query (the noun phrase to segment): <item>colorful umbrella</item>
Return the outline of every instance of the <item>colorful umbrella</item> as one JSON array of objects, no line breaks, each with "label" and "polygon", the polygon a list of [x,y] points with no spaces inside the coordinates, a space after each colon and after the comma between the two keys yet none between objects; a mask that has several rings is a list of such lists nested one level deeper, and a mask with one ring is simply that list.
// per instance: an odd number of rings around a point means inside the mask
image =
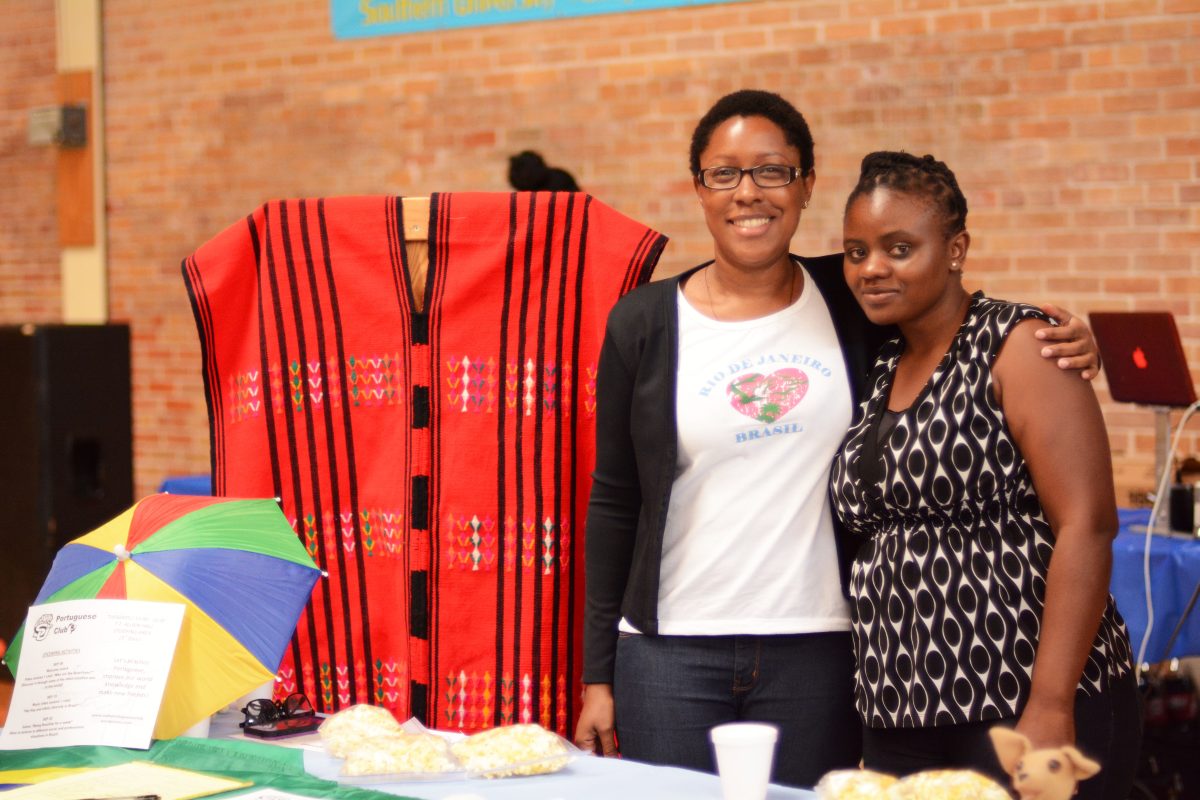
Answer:
[{"label": "colorful umbrella", "polygon": [[[235,499],[159,494],[144,498],[118,517],[62,547],[34,603],[91,598],[121,598],[185,603],[183,624],[154,733],[155,738],[171,738],[273,677],[320,573],[274,500]],[[19,631],[4,659],[17,674],[21,635]]]}]

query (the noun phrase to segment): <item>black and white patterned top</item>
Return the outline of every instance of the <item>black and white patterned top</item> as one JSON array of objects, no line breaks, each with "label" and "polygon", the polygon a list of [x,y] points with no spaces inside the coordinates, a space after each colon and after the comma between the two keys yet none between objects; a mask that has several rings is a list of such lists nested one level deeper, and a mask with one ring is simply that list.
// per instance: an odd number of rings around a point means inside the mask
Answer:
[{"label": "black and white patterned top", "polygon": [[[891,431],[874,446],[903,345],[898,338],[884,345],[868,383],[873,388],[835,460],[832,477],[836,510],[850,529],[866,539],[854,563],[851,582],[854,644],[857,658],[856,706],[869,727],[928,727],[1018,716],[1028,698],[1054,535],[1044,515],[1026,465],[993,394],[991,366],[1010,330],[1022,320],[1047,317],[1035,308],[975,296],[950,348],[910,408],[899,414]],[[1131,669],[1130,647],[1123,623],[1110,596],[1078,689],[1092,695]],[[871,470],[879,480],[863,479],[864,462],[878,457]]]}]

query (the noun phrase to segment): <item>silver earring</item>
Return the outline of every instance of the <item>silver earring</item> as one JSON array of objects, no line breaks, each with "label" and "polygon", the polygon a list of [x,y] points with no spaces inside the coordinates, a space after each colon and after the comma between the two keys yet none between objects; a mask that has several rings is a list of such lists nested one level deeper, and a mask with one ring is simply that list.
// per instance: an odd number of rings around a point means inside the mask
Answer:
[{"label": "silver earring", "polygon": [[807,209],[809,206],[809,200],[804,200],[802,208]]}]

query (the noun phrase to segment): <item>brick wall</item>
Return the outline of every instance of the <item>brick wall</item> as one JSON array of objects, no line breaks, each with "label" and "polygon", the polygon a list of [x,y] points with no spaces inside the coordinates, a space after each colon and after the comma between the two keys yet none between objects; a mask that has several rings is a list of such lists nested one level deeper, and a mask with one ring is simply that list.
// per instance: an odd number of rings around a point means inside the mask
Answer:
[{"label": "brick wall", "polygon": [[0,7],[4,22],[0,27],[0,224],[0,324],[60,321],[62,308],[55,192],[56,188],[55,151],[52,146],[30,146],[27,140],[29,109],[57,104],[54,1],[5,2]]},{"label": "brick wall", "polygon": [[[839,247],[841,208],[863,152],[887,147],[934,153],[954,166],[972,204],[968,282],[998,296],[1061,303],[1077,313],[1101,309],[1168,308],[1177,315],[1197,377],[1200,366],[1200,0],[775,0],[348,41],[331,38],[327,1],[106,0],[104,9],[112,314],[134,326],[138,492],[150,491],[164,475],[207,470],[207,439],[196,337],[178,267],[181,257],[265,199],[286,196],[505,189],[506,156],[524,148],[538,149],[607,203],[673,237],[659,273],[674,273],[708,255],[708,240],[686,173],[687,140],[695,120],[718,95],[746,85],[778,90],[804,110],[817,136],[817,191],[795,242],[797,252],[819,254]],[[1151,481],[1153,428],[1150,412],[1109,403],[1101,380],[1122,502]],[[11,87],[26,59],[6,59],[0,126],[12,138],[10,119],[45,80],[39,72],[23,87]],[[17,2],[18,31],[6,34],[34,53],[49,41],[43,17]],[[18,151],[19,180],[46,180],[42,155]],[[5,300],[3,317],[45,313],[37,300]],[[41,275],[54,258],[42,248],[28,269]],[[43,203],[23,199],[29,220],[44,220]],[[7,296],[8,273],[26,273],[0,252]],[[1194,434],[1185,452],[1200,451]]]}]

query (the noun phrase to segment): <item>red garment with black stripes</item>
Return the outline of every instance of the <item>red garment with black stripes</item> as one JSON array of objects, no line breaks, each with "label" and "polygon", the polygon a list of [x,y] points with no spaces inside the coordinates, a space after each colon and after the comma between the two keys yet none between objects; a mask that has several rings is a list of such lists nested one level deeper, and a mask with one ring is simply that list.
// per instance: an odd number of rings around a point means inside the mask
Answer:
[{"label": "red garment with black stripes", "polygon": [[666,239],[586,195],[563,193],[444,193],[430,198],[429,267],[421,314],[415,309],[403,238],[402,202],[393,196],[272,201],[204,245],[182,264],[201,338],[216,495],[278,498],[310,553],[329,578],[319,582],[279,672],[282,692],[306,692],[323,712],[368,702],[437,727],[471,731],[513,722],[534,722],[568,735],[578,709],[583,591],[582,536],[594,449],[595,369],[607,312],[620,295],[648,279]]}]

